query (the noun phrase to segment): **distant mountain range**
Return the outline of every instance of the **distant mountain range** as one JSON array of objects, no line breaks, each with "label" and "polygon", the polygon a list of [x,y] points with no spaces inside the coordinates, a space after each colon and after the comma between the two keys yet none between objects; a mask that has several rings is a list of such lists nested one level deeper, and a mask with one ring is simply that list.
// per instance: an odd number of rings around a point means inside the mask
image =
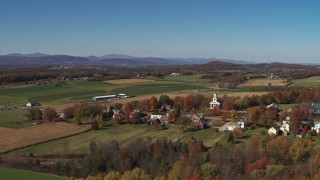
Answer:
[{"label": "distant mountain range", "polygon": [[119,54],[111,54],[100,56],[93,56],[81,57],[65,55],[52,55],[40,53],[22,54],[16,53],[9,54],[0,56],[0,65],[21,66],[71,66],[107,66],[128,67],[151,66],[179,65],[198,64],[205,64],[209,62],[225,62],[235,64],[255,64],[257,63],[247,61],[239,60],[224,59],[210,58],[167,58],[145,57],[136,57],[127,55]]}]

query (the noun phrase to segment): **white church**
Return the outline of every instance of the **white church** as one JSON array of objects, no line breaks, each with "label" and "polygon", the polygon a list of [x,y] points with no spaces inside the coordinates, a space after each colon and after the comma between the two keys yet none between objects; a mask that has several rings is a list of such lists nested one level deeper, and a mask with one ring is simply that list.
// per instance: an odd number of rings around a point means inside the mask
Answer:
[{"label": "white church", "polygon": [[214,93],[213,96],[213,98],[211,102],[210,103],[210,109],[214,109],[215,106],[220,107],[220,103],[218,102],[217,93]]}]

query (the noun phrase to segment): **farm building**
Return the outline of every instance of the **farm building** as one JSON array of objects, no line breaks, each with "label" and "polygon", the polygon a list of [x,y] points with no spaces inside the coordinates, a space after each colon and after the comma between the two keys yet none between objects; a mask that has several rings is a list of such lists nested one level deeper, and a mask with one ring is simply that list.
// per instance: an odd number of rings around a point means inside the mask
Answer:
[{"label": "farm building", "polygon": [[96,96],[92,97],[92,100],[96,101],[103,100],[113,99],[117,99],[119,97],[116,95],[107,95],[103,96]]}]

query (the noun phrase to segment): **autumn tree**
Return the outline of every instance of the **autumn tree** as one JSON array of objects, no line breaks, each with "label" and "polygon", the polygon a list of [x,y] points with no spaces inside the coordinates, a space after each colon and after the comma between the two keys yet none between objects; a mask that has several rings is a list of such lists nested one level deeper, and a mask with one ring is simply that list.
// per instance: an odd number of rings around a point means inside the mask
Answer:
[{"label": "autumn tree", "polygon": [[194,96],[192,95],[188,95],[184,100],[184,104],[183,102],[185,110],[185,111],[190,112],[188,111],[192,111],[191,110],[194,106]]},{"label": "autumn tree", "polygon": [[232,109],[234,104],[233,103],[232,99],[230,98],[225,98],[222,105],[222,109],[228,111]]},{"label": "autumn tree", "polygon": [[36,120],[41,120],[42,118],[43,113],[41,111],[39,108],[32,108],[30,109],[29,109],[27,114],[26,115],[29,121]]},{"label": "autumn tree", "polygon": [[158,107],[158,101],[156,97],[154,96],[153,95],[150,99],[150,111],[155,111]]},{"label": "autumn tree", "polygon": [[221,120],[226,121],[230,118],[230,113],[228,112],[223,112],[221,116]]},{"label": "autumn tree", "polygon": [[311,141],[303,140],[296,140],[292,145],[289,150],[289,155],[294,163],[296,163],[307,160],[308,156],[309,158],[310,153],[313,148],[313,145]]},{"label": "autumn tree", "polygon": [[294,106],[293,108],[292,106],[290,121],[290,129],[296,134],[300,128],[300,125],[301,121],[305,120],[306,115],[303,110],[301,110],[298,106]]},{"label": "autumn tree", "polygon": [[97,123],[99,129],[103,128],[104,124],[104,123],[103,119],[101,115],[97,115],[95,119]]},{"label": "autumn tree", "polygon": [[64,118],[69,119],[74,117],[74,108],[72,107],[68,107],[64,108],[62,112],[63,112],[64,116]]},{"label": "autumn tree", "polygon": [[150,99],[145,99],[143,100],[138,103],[138,107],[142,110],[145,111],[149,111],[150,109]]},{"label": "autumn tree", "polygon": [[152,180],[152,177],[143,170],[144,169],[138,168],[134,168],[134,169],[127,171],[124,173],[120,180]]},{"label": "autumn tree", "polygon": [[57,113],[55,109],[51,108],[47,107],[49,108],[45,108],[44,111],[45,120],[50,122],[54,120],[53,119],[57,117]]},{"label": "autumn tree", "polygon": [[257,107],[250,107],[252,108],[248,108],[247,111],[247,121],[252,124],[256,124],[259,118],[260,118],[261,112]]},{"label": "autumn tree", "polygon": [[133,107],[131,103],[129,102],[127,102],[124,106],[123,108],[125,116],[125,120],[126,122],[130,122],[130,117],[132,110],[133,112]]}]

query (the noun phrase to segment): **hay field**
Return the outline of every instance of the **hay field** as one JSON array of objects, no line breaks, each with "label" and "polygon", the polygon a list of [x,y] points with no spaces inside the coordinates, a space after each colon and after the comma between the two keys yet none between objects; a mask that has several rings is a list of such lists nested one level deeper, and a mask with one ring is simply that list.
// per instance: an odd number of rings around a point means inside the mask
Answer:
[{"label": "hay field", "polygon": [[6,128],[0,127],[0,153],[3,153],[17,149],[32,145],[47,141],[81,133],[91,129],[91,126],[80,126],[68,123],[59,122],[57,123],[45,123],[17,129]]},{"label": "hay field", "polygon": [[285,79],[251,79],[249,80],[239,86],[287,86],[288,84]]},{"label": "hay field", "polygon": [[155,80],[145,79],[117,79],[115,80],[111,80],[105,81],[103,82],[114,84],[119,84],[117,85],[123,84],[127,84],[138,83],[151,82]]}]

